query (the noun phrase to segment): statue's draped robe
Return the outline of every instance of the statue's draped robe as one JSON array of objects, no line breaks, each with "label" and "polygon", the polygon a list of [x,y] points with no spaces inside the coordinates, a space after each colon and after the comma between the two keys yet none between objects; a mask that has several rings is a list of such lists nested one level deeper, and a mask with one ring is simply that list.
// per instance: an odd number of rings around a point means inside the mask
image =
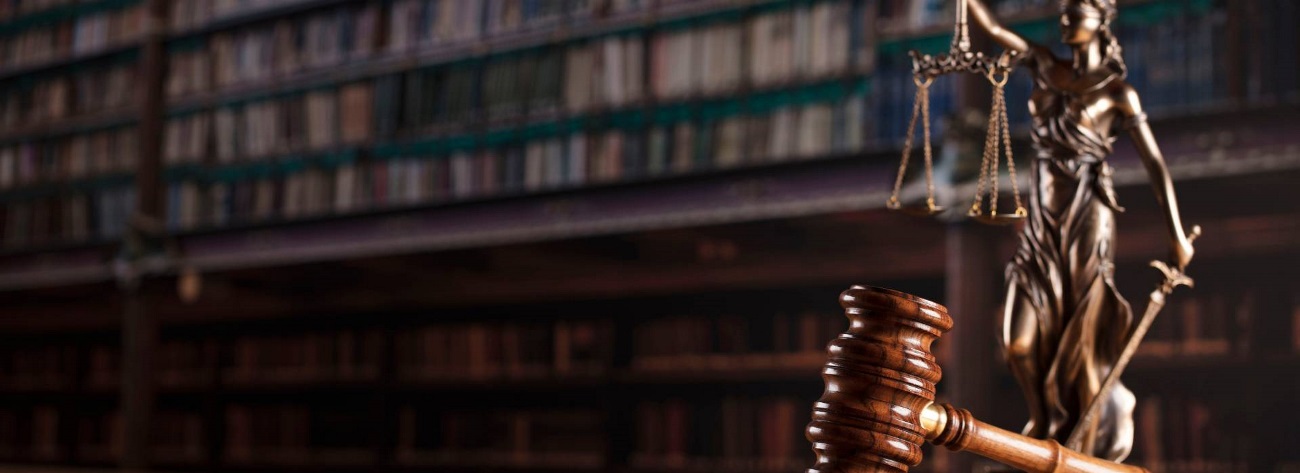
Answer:
[{"label": "statue's draped robe", "polygon": [[[1035,112],[1033,140],[1037,154],[1032,171],[1035,188],[1031,197],[1029,217],[1021,235],[1019,249],[1007,269],[1007,283],[1017,286],[1021,304],[1031,306],[1037,318],[1037,338],[1033,344],[1038,380],[1019,380],[1038,390],[1043,404],[1037,407],[1047,422],[1045,435],[1064,443],[1093,396],[1086,387],[1091,376],[1094,391],[1116,363],[1130,330],[1133,315],[1130,308],[1113,283],[1114,215],[1122,210],[1115,201],[1110,168],[1104,160],[1112,152],[1112,130],[1094,130],[1087,123],[1093,123],[1076,94],[1096,90],[1119,77],[1100,78],[1089,89],[1078,91],[1057,90],[1040,72],[1032,55],[1028,63],[1035,76]],[[1131,392],[1118,382],[1103,404],[1093,449],[1084,453],[1120,461],[1131,451],[1133,431],[1132,412],[1135,400]],[[1050,53],[1043,51],[1033,55],[1042,58]]]}]

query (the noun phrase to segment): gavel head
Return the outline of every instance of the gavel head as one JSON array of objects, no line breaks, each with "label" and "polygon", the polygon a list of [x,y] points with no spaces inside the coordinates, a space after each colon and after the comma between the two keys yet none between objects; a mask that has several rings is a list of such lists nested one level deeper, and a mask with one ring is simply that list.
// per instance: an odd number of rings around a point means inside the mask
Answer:
[{"label": "gavel head", "polygon": [[952,327],[952,320],[943,306],[915,296],[887,289],[854,286],[841,294],[840,301],[850,321],[850,329],[828,344],[829,359],[823,370],[825,392],[813,407],[812,420],[805,431],[817,456],[817,464],[807,471],[814,473],[906,472],[921,461],[921,445],[926,441],[926,432],[921,423],[922,410],[934,400],[936,383],[941,379],[941,371],[931,351],[931,343]]}]

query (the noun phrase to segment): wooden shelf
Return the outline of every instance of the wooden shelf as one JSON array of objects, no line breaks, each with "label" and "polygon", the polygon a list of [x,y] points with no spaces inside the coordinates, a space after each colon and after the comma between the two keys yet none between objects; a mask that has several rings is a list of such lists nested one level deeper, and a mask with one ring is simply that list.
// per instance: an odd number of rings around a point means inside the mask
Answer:
[{"label": "wooden shelf", "polygon": [[225,392],[241,394],[248,393],[265,393],[269,392],[280,393],[322,391],[346,391],[369,390],[375,388],[378,378],[377,376],[342,378],[330,378],[326,377],[276,380],[260,379],[239,380],[233,381],[223,380],[218,389]]},{"label": "wooden shelf", "polygon": [[633,459],[630,466],[619,470],[626,473],[740,473],[744,472],[767,473],[779,473],[801,471],[811,466],[814,460],[810,455],[806,459],[802,456],[797,459],[792,458],[787,462],[780,462],[751,459],[687,458],[678,459],[656,458],[645,457],[637,458],[638,454],[633,454]]},{"label": "wooden shelf", "polygon": [[1268,371],[1292,371],[1300,369],[1300,353],[1290,355],[1273,355],[1259,354],[1245,355],[1237,354],[1209,355],[1135,356],[1129,370],[1135,373],[1152,374],[1168,371],[1176,371],[1184,373],[1191,371],[1205,371],[1207,376],[1219,376],[1225,372]]},{"label": "wooden shelf", "polygon": [[0,68],[0,81],[16,78],[20,76],[66,67],[81,63],[102,59],[135,51],[143,45],[143,38],[136,38],[116,45],[104,47],[93,51],[71,54],[66,56],[29,64]]},{"label": "wooden shelf", "polygon": [[233,457],[227,453],[223,458],[223,466],[238,468],[324,468],[328,469],[343,468],[364,468],[375,464],[375,455],[370,450],[361,448],[337,449],[312,448],[292,449],[269,448],[257,448],[248,456]]},{"label": "wooden shelf", "polygon": [[500,376],[484,377],[464,376],[434,377],[402,377],[393,384],[393,389],[402,392],[439,391],[456,390],[526,390],[530,391],[563,390],[574,388],[594,388],[610,385],[611,375],[607,372],[600,373],[565,375],[560,374],[519,377]]},{"label": "wooden shelf", "polygon": [[468,470],[546,470],[569,471],[599,471],[605,467],[606,461],[602,453],[537,453],[495,452],[489,453],[465,452],[402,451],[398,450],[395,464],[399,467],[404,468]]},{"label": "wooden shelf", "polygon": [[0,137],[0,143],[9,143],[30,140],[37,140],[50,137],[89,131],[105,129],[134,124],[139,119],[139,111],[131,107],[126,107],[79,115],[72,117],[43,122],[31,123],[18,128],[6,130]]},{"label": "wooden shelf", "polygon": [[352,3],[356,3],[361,0],[297,0],[299,1],[283,2],[267,7],[246,9],[240,13],[219,18],[200,26],[183,29],[172,29],[169,33],[169,40],[173,40],[205,35],[224,30],[277,19],[281,17]]}]

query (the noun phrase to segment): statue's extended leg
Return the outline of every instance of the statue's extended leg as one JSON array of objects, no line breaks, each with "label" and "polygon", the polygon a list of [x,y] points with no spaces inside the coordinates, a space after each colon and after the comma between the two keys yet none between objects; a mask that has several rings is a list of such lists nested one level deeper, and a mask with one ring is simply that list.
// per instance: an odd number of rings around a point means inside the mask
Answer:
[{"label": "statue's extended leg", "polygon": [[1037,311],[1031,303],[1014,282],[1009,282],[1002,316],[1003,329],[1002,342],[1009,366],[1022,389],[1027,402],[1030,418],[1022,433],[1037,438],[1043,438],[1048,427],[1046,410],[1043,404],[1042,381],[1042,373],[1045,367],[1039,365],[1039,324]]}]

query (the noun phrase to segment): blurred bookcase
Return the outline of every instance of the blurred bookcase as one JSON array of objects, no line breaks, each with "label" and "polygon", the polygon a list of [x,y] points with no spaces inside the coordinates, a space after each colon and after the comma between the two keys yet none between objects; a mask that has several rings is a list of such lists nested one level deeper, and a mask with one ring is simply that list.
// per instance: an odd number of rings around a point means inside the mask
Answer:
[{"label": "blurred bookcase", "polygon": [[[0,464],[111,469],[123,452],[121,296],[112,262],[142,191],[161,189],[157,216],[184,262],[207,275],[200,303],[186,306],[159,280],[143,290],[159,320],[149,466],[160,471],[796,471],[810,462],[800,431],[820,388],[821,347],[843,328],[834,295],[849,283],[884,284],[945,302],[962,318],[940,353],[946,370],[943,395],[1008,428],[1023,420],[1018,391],[997,359],[995,329],[1000,267],[1012,251],[1010,233],[902,219],[882,213],[914,91],[905,51],[947,49],[950,13],[942,2],[887,0],[441,0],[0,0],[0,300],[7,308],[0,368]],[[1300,314],[1294,271],[1297,209],[1288,191],[1300,170],[1300,45],[1289,0],[1137,0],[1123,3],[1117,33],[1178,185],[1188,220],[1208,228],[1194,269],[1201,287],[1173,300],[1127,379],[1140,398],[1135,462],[1164,471],[1295,471],[1297,430],[1283,421],[1255,429],[1300,387],[1272,376],[1300,367]],[[1143,202],[1144,174],[1134,152],[1118,145],[1115,181],[1130,197],[1119,252],[1125,292],[1140,307],[1142,263],[1163,253],[1157,209]],[[995,6],[1014,29],[1055,45],[1056,1],[1005,0]],[[988,91],[957,81],[939,81],[932,92],[936,118],[980,106]],[[969,470],[972,459],[932,451],[922,471]],[[1008,88],[1013,103],[1027,100],[1029,78],[1018,73]],[[948,119],[936,121],[936,137],[961,132]],[[144,61],[150,48],[161,48],[166,61]],[[1022,130],[1028,116],[1013,106],[1012,121]]]}]

